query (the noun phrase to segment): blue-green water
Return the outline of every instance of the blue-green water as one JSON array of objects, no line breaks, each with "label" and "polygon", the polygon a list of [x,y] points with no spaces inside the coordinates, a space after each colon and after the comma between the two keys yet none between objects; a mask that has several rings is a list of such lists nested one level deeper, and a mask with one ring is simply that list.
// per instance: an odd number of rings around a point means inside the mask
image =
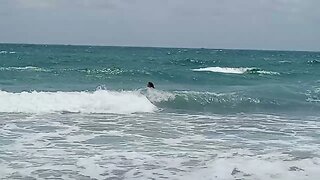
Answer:
[{"label": "blue-green water", "polygon": [[[0,87],[2,91],[10,92],[35,91],[63,91],[67,92],[78,91],[87,91],[92,92],[99,88],[117,91],[121,90],[134,91],[145,87],[148,81],[154,82],[157,89],[172,94],[176,97],[156,104],[161,108],[174,112],[175,110],[220,113],[243,112],[291,112],[308,113],[318,112],[320,107],[320,53],[314,52],[255,51],[241,50],[184,49],[117,47],[71,46],[29,45],[13,45],[1,44],[0,48],[1,52],[0,57]],[[205,71],[194,71],[201,68],[210,68]]]},{"label": "blue-green water", "polygon": [[[190,179],[202,177],[201,179],[230,179],[234,178],[255,179],[312,179],[318,176],[320,139],[319,129],[320,101],[320,52],[232,50],[205,49],[117,47],[44,45],[0,44],[0,145],[0,163],[3,167],[0,171],[0,177],[12,179],[39,178],[83,179],[92,178],[145,179],[149,178]],[[146,88],[147,81],[151,81],[156,85],[155,90]],[[253,169],[258,164],[262,164],[261,168]]]}]

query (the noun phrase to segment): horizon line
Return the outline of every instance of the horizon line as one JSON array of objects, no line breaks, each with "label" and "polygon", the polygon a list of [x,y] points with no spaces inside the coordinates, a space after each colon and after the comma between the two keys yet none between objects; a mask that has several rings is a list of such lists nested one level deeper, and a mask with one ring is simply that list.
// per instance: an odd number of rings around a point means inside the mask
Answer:
[{"label": "horizon line", "polygon": [[9,42],[0,42],[0,44],[17,45],[37,45],[42,46],[40,45],[55,46],[84,46],[103,47],[117,47],[136,48],[153,48],[172,49],[198,49],[217,50],[234,50],[253,51],[269,51],[288,52],[320,52],[320,50],[300,50],[280,49],[260,49],[240,48],[221,48],[197,47],[184,47],[164,46],[150,46],[130,45],[113,45],[93,44],[75,44],[51,43],[53,44],[47,43],[27,43]]}]

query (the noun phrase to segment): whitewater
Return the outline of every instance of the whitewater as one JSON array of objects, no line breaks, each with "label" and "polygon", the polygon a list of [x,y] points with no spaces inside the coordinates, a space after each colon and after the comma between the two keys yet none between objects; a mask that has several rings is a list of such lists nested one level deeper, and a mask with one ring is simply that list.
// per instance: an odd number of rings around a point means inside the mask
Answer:
[{"label": "whitewater", "polygon": [[[320,54],[316,52],[229,50],[218,49],[154,48],[44,45],[0,44],[0,179],[181,179],[222,180],[238,179],[255,180],[276,179],[287,180],[318,180],[320,164],[320,73],[319,68]],[[155,89],[146,88],[146,84],[151,80],[155,85]]]}]

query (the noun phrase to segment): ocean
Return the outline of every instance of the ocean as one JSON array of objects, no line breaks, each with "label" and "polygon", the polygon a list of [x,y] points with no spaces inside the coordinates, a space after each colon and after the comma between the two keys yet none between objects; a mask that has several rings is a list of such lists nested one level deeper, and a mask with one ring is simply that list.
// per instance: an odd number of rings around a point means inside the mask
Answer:
[{"label": "ocean", "polygon": [[[320,52],[276,51],[209,49],[129,47],[10,44],[0,44],[0,179],[184,179],[218,180],[241,179],[279,179],[283,180],[320,179]],[[149,81],[154,82],[155,90],[145,87]]]}]

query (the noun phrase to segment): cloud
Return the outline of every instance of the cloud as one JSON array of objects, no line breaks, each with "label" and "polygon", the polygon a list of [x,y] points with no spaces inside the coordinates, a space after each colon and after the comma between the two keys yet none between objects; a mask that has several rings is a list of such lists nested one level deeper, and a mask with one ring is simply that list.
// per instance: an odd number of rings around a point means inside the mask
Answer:
[{"label": "cloud", "polygon": [[23,8],[52,8],[56,6],[57,0],[12,0],[12,5],[13,3],[16,7]]},{"label": "cloud", "polygon": [[197,1],[191,0],[3,0],[0,9],[0,23],[1,21],[0,38],[4,41],[11,41],[37,43],[89,44],[124,45],[159,46],[213,47],[218,48],[251,48],[274,49],[313,49],[320,40],[319,34],[320,30],[320,13],[317,8],[320,7],[320,1],[316,0],[201,0]]},{"label": "cloud", "polygon": [[17,7],[15,8],[34,9],[61,9],[61,8],[65,9],[86,8],[99,8],[97,9],[114,7],[112,3],[117,1],[113,0],[10,0],[11,5]]}]

